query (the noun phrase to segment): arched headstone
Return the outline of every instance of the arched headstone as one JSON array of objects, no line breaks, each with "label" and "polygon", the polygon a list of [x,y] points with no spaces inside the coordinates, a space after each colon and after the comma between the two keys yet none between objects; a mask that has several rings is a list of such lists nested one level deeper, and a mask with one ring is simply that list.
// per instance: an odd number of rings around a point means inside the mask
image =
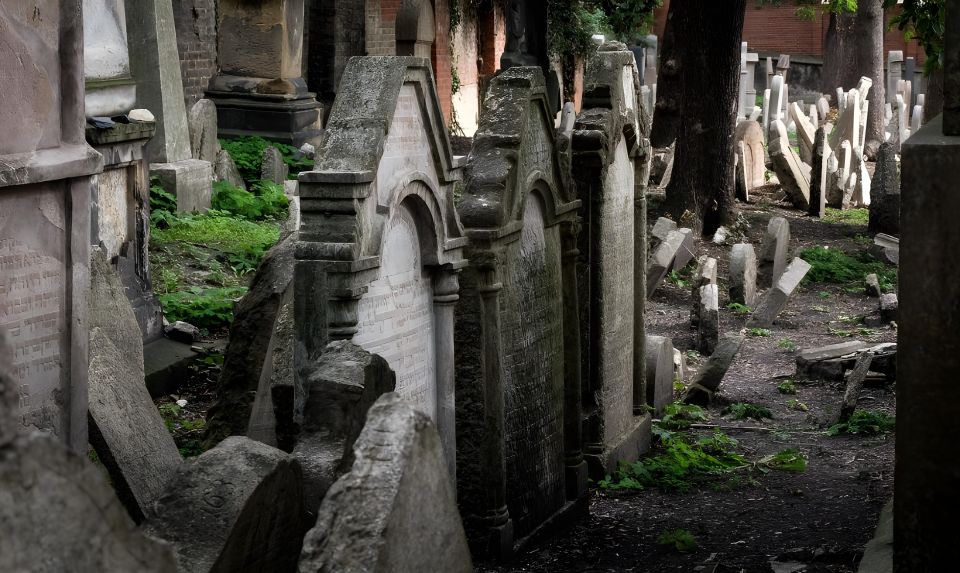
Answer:
[{"label": "arched headstone", "polygon": [[[764,146],[765,140],[762,126],[757,121],[742,121],[736,125],[735,141],[738,145],[737,149],[739,164],[743,169],[745,186],[743,196],[737,197],[748,202],[750,193],[755,188],[765,184],[765,153]],[[741,154],[739,145],[742,141],[743,147]]]}]

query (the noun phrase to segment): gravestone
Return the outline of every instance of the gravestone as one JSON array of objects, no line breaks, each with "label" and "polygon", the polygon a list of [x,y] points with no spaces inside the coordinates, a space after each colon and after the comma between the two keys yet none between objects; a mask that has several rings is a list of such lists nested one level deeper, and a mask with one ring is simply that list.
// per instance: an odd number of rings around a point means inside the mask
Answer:
[{"label": "gravestone", "polygon": [[702,354],[709,355],[713,353],[717,345],[719,334],[719,294],[718,287],[714,282],[701,287],[699,293],[699,320],[697,325],[698,333],[698,348]]},{"label": "gravestone", "polygon": [[307,517],[308,527],[312,525],[323,497],[338,478],[349,470],[354,461],[353,450],[354,444],[360,434],[370,408],[381,395],[395,391],[396,377],[384,359],[368,352],[348,341],[340,340],[330,343],[318,361],[308,366],[302,390],[302,413],[297,413],[300,429],[293,452],[303,468],[304,480],[304,513]]},{"label": "gravestone", "polygon": [[270,181],[279,185],[284,185],[288,175],[288,169],[279,150],[275,147],[271,145],[267,145],[264,149],[262,157],[261,175],[261,179],[265,181]]},{"label": "gravestone", "polygon": [[647,335],[645,342],[645,364],[647,384],[647,403],[657,415],[662,414],[664,408],[673,401],[674,366],[673,362],[674,346],[671,338],[661,336]]},{"label": "gravestone", "polygon": [[725,334],[720,338],[715,350],[708,360],[701,368],[684,394],[683,402],[705,406],[709,404],[718,390],[722,380],[740,349],[745,339],[743,334],[732,332]]},{"label": "gravestone", "polygon": [[0,6],[0,99],[0,170],[0,327],[10,332],[21,426],[49,431],[70,448],[87,451],[87,298],[91,231],[90,199],[95,183],[91,176],[102,170],[103,158],[85,143],[83,46],[80,5],[52,0],[8,0]]},{"label": "gravestone", "polygon": [[138,325],[119,278],[108,262],[103,251],[95,250],[91,259],[91,287],[89,295],[89,346],[90,352],[89,375],[89,404],[90,440],[99,458],[109,472],[115,489],[131,515],[139,522],[155,501],[181,462],[180,454],[145,386],[144,377],[143,346]]},{"label": "gravestone", "polygon": [[297,365],[315,360],[328,340],[351,340],[359,346],[386,359],[397,375],[396,391],[436,421],[453,476],[455,467],[453,310],[458,298],[458,272],[466,263],[461,252],[467,241],[454,209],[454,188],[462,176],[452,154],[428,59],[407,57],[383,58],[353,58],[347,66],[323,138],[317,150],[314,170],[299,174],[301,221],[297,248],[294,295],[297,330]]},{"label": "gravestone", "polygon": [[218,162],[218,155],[220,148],[218,138],[217,115],[216,107],[213,102],[207,99],[199,99],[189,110],[188,119],[191,153],[192,158],[214,163]]},{"label": "gravestone", "polygon": [[810,264],[799,258],[795,258],[786,268],[776,281],[775,285],[765,293],[763,298],[746,323],[748,328],[769,328],[786,305],[790,297],[811,268]]},{"label": "gravestone", "polygon": [[697,268],[692,277],[691,286],[692,301],[691,310],[691,326],[697,327],[700,317],[700,290],[702,286],[717,283],[717,259],[705,255],[698,258]]},{"label": "gravestone", "polygon": [[899,235],[900,231],[900,180],[899,167],[893,145],[886,141],[879,148],[876,158],[876,168],[873,181],[872,192],[872,199],[869,209],[869,217],[868,230],[872,232]]},{"label": "gravestone", "polygon": [[456,207],[471,239],[463,279],[463,299],[457,307],[457,435],[464,438],[457,443],[458,497],[472,547],[477,554],[508,557],[515,542],[549,520],[585,510],[586,468],[581,449],[580,331],[576,268],[578,254],[576,228],[580,203],[565,185],[554,138],[554,120],[547,105],[544,79],[536,68],[515,67],[491,79],[466,171],[463,196]]},{"label": "gravestone", "polygon": [[745,174],[745,194],[741,199],[745,201],[749,199],[749,195],[755,188],[765,184],[765,141],[763,129],[760,124],[755,121],[744,121],[737,124],[735,135],[735,141],[743,144],[743,150],[738,152],[739,158]]},{"label": "gravestone", "polygon": [[776,283],[786,267],[788,258],[790,237],[790,229],[788,221],[782,217],[772,217],[769,222],[760,249],[760,260],[758,270],[758,283],[761,288],[768,288]]},{"label": "gravestone", "polygon": [[299,571],[303,573],[338,573],[344,571],[436,571],[466,573],[473,571],[469,550],[444,459],[444,453],[435,426],[427,415],[410,407],[409,402],[392,393],[382,396],[371,408],[364,427],[353,449],[356,458],[350,471],[336,482],[324,499],[315,526],[306,534],[299,562]]},{"label": "gravestone", "polygon": [[827,142],[825,128],[818,128],[814,140],[813,157],[811,173],[810,199],[809,203],[808,214],[817,217],[823,217],[825,213],[827,188],[829,179],[829,158],[832,153]]},{"label": "gravestone", "polygon": [[799,146],[801,160],[808,164],[812,164],[814,141],[816,129],[804,113],[801,107],[796,101],[789,105],[791,117],[796,125],[796,130]]},{"label": "gravestone", "polygon": [[730,265],[729,297],[731,302],[742,304],[750,308],[754,306],[756,297],[757,265],[755,251],[753,245],[740,243],[733,246],[731,250]]},{"label": "gravestone", "polygon": [[216,105],[220,137],[232,137],[256,135],[298,147],[319,137],[321,126],[320,105],[302,77],[303,66],[304,0],[265,0],[257,3],[244,0],[223,0],[217,4],[217,52],[218,74],[211,79],[206,94]]},{"label": "gravestone", "polygon": [[668,232],[666,240],[665,238],[651,255],[646,275],[646,294],[649,299],[660,285],[673,266],[678,254],[683,248],[688,236],[678,230]]},{"label": "gravestone", "polygon": [[231,436],[212,449],[183,463],[156,502],[143,526],[144,531],[173,545],[180,571],[187,573],[252,573],[262,571],[293,571],[297,560],[302,532],[300,518],[302,508],[300,467],[297,461],[284,452],[242,436]]},{"label": "gravestone", "polygon": [[809,209],[810,185],[810,167],[805,163],[801,161],[792,148],[786,135],[786,129],[782,121],[778,120],[771,123],[768,149],[775,171],[784,191],[796,208],[804,210]]},{"label": "gravestone", "polygon": [[616,469],[618,461],[633,462],[649,447],[650,417],[643,412],[645,396],[634,388],[635,372],[634,355],[635,345],[635,321],[643,321],[644,297],[634,287],[644,284],[645,216],[635,212],[636,181],[635,164],[639,162],[641,140],[648,134],[639,127],[645,113],[639,100],[639,81],[632,54],[620,42],[608,42],[588,61],[584,77],[583,107],[573,131],[573,170],[578,192],[584,199],[579,248],[581,255],[578,265],[581,337],[581,380],[587,381],[584,396],[585,455],[593,479],[600,479]]},{"label": "gravestone", "polygon": [[897,50],[895,51],[889,51],[887,55],[887,79],[885,96],[887,103],[895,103],[900,81],[902,77],[902,68],[904,56],[902,51]]}]

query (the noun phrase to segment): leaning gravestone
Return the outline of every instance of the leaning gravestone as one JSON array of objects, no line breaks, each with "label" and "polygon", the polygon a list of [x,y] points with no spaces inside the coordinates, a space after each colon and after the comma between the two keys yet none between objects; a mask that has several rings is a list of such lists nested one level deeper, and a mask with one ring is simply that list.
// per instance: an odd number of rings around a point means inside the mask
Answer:
[{"label": "leaning gravestone", "polygon": [[645,342],[646,355],[645,362],[647,385],[647,402],[657,415],[661,414],[664,408],[673,401],[674,367],[673,359],[674,349],[672,339],[668,337],[648,335]]},{"label": "leaning gravestone", "polygon": [[737,124],[735,135],[735,141],[743,145],[742,150],[738,148],[738,157],[743,170],[745,187],[743,196],[737,197],[747,202],[750,193],[756,188],[765,184],[765,152],[764,148],[765,140],[762,127],[757,121],[743,121]]},{"label": "leaning gravestone", "polygon": [[413,408],[396,394],[390,393],[381,397],[371,408],[365,425],[353,449],[355,456],[351,471],[335,483],[321,505],[315,525],[305,537],[299,563],[300,573],[381,572],[429,572],[469,573],[473,571],[469,550],[444,459],[444,453],[435,426],[428,416]]},{"label": "leaning gravestone", "polygon": [[832,152],[827,141],[825,128],[819,128],[815,133],[811,174],[810,198],[808,210],[809,215],[817,217],[823,217],[825,213],[827,188],[829,177],[829,159]]},{"label": "leaning gravestone", "polygon": [[747,322],[747,327],[769,328],[785,306],[788,300],[812,266],[801,258],[795,258],[778,279],[775,285],[765,293],[763,298]]},{"label": "leaning gravestone", "polygon": [[643,285],[643,240],[639,241],[640,259],[636,257],[637,234],[645,239],[646,229],[635,213],[635,163],[642,137],[640,126],[643,111],[639,102],[639,81],[632,54],[619,41],[603,44],[586,66],[583,108],[577,119],[573,141],[573,169],[578,191],[585,200],[579,250],[589,254],[579,266],[579,292],[590,295],[580,298],[581,352],[581,379],[586,384],[584,409],[586,417],[585,454],[593,479],[600,479],[615,470],[619,461],[632,462],[649,446],[650,416],[643,411],[645,396],[634,389],[634,369],[643,367],[634,363],[635,334],[635,321],[643,321],[644,298],[635,290],[635,280]]},{"label": "leaning gravestone", "polygon": [[458,272],[466,263],[461,252],[467,241],[454,209],[454,188],[462,175],[453,157],[428,59],[364,57],[349,60],[316,157],[315,170],[299,174],[302,224],[299,233],[295,277],[298,365],[317,358],[328,340],[350,340],[368,351],[383,356],[397,375],[396,392],[436,420],[452,475],[455,471],[453,316],[458,294]]},{"label": "leaning gravestone", "polygon": [[666,239],[662,241],[655,251],[651,254],[647,270],[646,293],[648,300],[660,285],[672,268],[681,268],[675,266],[678,257],[689,261],[693,254],[688,248],[692,235],[682,233],[688,229],[681,229],[669,232]]},{"label": "leaning gravestone", "polygon": [[[38,432],[18,435],[18,401],[13,354],[4,329],[0,327],[0,571],[29,571],[41,573],[120,571],[140,571],[146,573],[174,573],[177,569],[169,547],[138,532],[99,470],[83,457],[64,448],[55,437]],[[5,8],[0,6],[0,19]]]},{"label": "leaning gravestone", "polygon": [[300,465],[292,457],[274,448],[242,436],[231,436],[212,449],[183,464],[157,501],[143,527],[145,531],[172,544],[181,573],[249,573],[265,571],[294,571],[302,532],[300,519],[302,507]]},{"label": "leaning gravestone", "polygon": [[82,13],[79,3],[53,0],[5,0],[0,7],[0,131],[0,218],[0,327],[8,329],[14,349],[14,376],[18,381],[21,426],[49,431],[74,450],[87,451],[87,329],[86,304],[91,227],[90,198],[95,186],[91,176],[102,169],[103,158],[85,143]]},{"label": "leaning gravestone", "polygon": [[785,192],[796,208],[803,210],[808,210],[810,199],[810,182],[811,172],[810,167],[799,158],[790,145],[783,122],[778,120],[771,124],[770,131],[769,154],[773,163],[774,170]]},{"label": "leaning gravestone", "polygon": [[730,271],[729,294],[731,302],[741,304],[752,308],[755,303],[756,295],[757,267],[755,251],[753,245],[744,243],[732,246],[730,261]]},{"label": "leaning gravestone", "polygon": [[144,380],[143,346],[137,321],[118,276],[108,262],[103,252],[96,248],[91,259],[91,285],[89,301],[90,349],[89,380],[89,406],[90,440],[100,459],[109,471],[114,487],[130,513],[137,521],[141,521],[180,464],[181,458],[177,448],[147,390]]},{"label": "leaning gravestone", "polygon": [[463,196],[457,207],[470,238],[469,265],[462,278],[464,297],[456,309],[457,371],[457,435],[463,437],[456,446],[459,499],[466,526],[479,554],[509,556],[515,539],[525,537],[543,523],[567,511],[585,509],[586,468],[581,449],[580,331],[576,273],[578,210],[580,203],[565,183],[554,141],[554,118],[549,112],[543,75],[536,68],[514,66],[491,81],[466,171]]},{"label": "leaning gravestone", "polygon": [[900,234],[900,185],[899,168],[893,145],[886,141],[878,150],[876,160],[876,167],[872,189],[873,194],[871,203],[869,207],[869,221],[868,228],[870,232],[896,235]]},{"label": "leaning gravestone", "polygon": [[683,398],[683,402],[701,405],[708,405],[713,399],[715,394],[718,390],[722,380],[740,349],[745,339],[744,334],[734,333],[725,333],[719,340],[715,350],[687,389]]},{"label": "leaning gravestone", "polygon": [[776,283],[786,267],[789,252],[790,230],[788,221],[782,217],[772,217],[769,222],[761,245],[758,272],[758,283],[761,288],[768,288]]},{"label": "leaning gravestone", "polygon": [[212,101],[207,99],[200,99],[189,109],[188,118],[191,152],[192,158],[217,164],[220,148],[217,129],[217,112],[216,107]]}]

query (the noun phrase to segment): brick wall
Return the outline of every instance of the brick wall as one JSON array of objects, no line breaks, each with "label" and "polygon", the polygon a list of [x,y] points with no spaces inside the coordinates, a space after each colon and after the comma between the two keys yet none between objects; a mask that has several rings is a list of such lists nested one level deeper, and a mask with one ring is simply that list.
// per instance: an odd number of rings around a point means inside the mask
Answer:
[{"label": "brick wall", "polygon": [[451,119],[452,73],[449,0],[433,0],[436,29],[436,35],[432,51],[432,61],[440,104],[443,111],[445,123],[449,125]]},{"label": "brick wall", "polygon": [[210,79],[217,71],[217,40],[215,0],[172,0],[182,78],[186,105],[190,106],[202,97]]}]

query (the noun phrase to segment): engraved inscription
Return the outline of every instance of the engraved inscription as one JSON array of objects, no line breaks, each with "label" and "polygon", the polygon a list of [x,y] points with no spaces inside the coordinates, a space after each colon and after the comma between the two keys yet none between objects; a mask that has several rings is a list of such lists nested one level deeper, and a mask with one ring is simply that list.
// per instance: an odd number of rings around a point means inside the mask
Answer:
[{"label": "engraved inscription", "polygon": [[386,193],[385,190],[402,190],[401,180],[410,173],[428,174],[432,177],[436,170],[433,157],[432,145],[427,133],[426,119],[421,110],[419,97],[413,83],[408,83],[401,88],[393,118],[384,143],[384,150],[377,171],[378,202],[382,205],[390,205],[393,199],[392,193]]},{"label": "engraved inscription", "polygon": [[628,155],[625,138],[621,138],[604,182],[604,198],[601,209],[599,269],[601,279],[600,320],[600,361],[602,390],[597,402],[603,405],[604,426],[604,441],[610,443],[627,430],[632,421],[633,387],[633,331],[634,309],[633,277],[634,269],[634,222],[633,218],[634,172],[632,162]]},{"label": "engraved inscription", "polygon": [[521,239],[509,247],[505,272],[501,312],[506,431],[506,460],[508,479],[508,504],[518,535],[523,535],[560,508],[564,502],[563,479],[563,428],[562,423],[563,363],[561,280],[557,229],[544,229],[543,205],[536,196],[527,196]]},{"label": "engraved inscription", "polygon": [[368,291],[361,299],[358,306],[358,331],[353,341],[368,351],[382,356],[397,374],[396,392],[436,420],[436,365],[434,327],[433,288],[429,276],[425,276],[420,249],[420,243],[414,215],[401,205],[390,222],[384,237],[379,278],[370,284]]},{"label": "engraved inscription", "polygon": [[[63,304],[65,293],[63,254],[64,244],[63,229],[56,226],[56,216],[62,217],[62,198],[56,190],[33,187],[26,191],[0,193],[0,278],[0,326],[9,332],[14,349],[14,377],[19,383],[18,391],[22,425],[61,434],[62,418],[59,402],[61,389],[61,347],[65,325]],[[49,210],[55,204],[57,211],[48,215],[40,209]]]}]

